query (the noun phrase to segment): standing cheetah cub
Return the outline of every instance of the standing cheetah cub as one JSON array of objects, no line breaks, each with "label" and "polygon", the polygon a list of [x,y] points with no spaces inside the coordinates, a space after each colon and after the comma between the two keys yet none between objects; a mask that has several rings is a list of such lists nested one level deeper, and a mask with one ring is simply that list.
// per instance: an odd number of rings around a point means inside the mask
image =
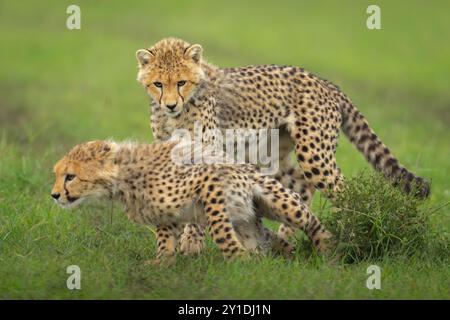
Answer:
[{"label": "standing cheetah cub", "polygon": [[230,165],[200,164],[181,165],[172,161],[172,148],[178,144],[174,141],[148,144],[119,143],[107,141],[93,141],[77,145],[54,166],[56,178],[51,195],[58,204],[64,208],[74,207],[89,198],[116,197],[125,205],[125,210],[130,220],[136,223],[155,225],[157,238],[157,257],[155,263],[174,261],[180,235],[186,223],[208,224],[211,236],[226,258],[231,259],[256,247],[250,243],[258,243],[261,224],[254,222],[260,220],[253,209],[254,201],[265,217],[282,222],[293,227],[302,229],[309,237],[320,252],[326,250],[330,235],[296,193],[283,187],[277,180],[261,175],[250,165]]}]

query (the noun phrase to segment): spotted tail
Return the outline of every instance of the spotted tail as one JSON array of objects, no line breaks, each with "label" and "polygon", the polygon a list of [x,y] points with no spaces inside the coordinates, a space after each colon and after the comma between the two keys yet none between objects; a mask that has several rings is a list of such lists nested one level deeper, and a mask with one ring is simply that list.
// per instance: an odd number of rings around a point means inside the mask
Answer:
[{"label": "spotted tail", "polygon": [[[370,127],[366,119],[340,90],[338,96],[340,101],[342,118],[342,130],[349,139],[365,157],[370,164],[377,170],[381,172],[395,185],[400,186],[405,193],[410,193],[414,192],[414,195],[421,198],[427,198],[430,193],[430,183],[421,177],[417,176],[403,167],[388,148],[378,137]],[[334,90],[339,90],[336,86]]]}]

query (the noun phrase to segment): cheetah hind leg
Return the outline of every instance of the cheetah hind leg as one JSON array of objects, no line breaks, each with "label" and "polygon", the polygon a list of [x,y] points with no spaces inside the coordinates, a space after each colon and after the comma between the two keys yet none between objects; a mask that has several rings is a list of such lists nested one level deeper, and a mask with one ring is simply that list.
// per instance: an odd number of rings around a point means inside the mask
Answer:
[{"label": "cheetah hind leg", "polygon": [[247,259],[249,256],[249,252],[241,242],[234,228],[221,197],[215,204],[211,203],[211,199],[207,199],[205,207],[205,211],[207,215],[209,230],[211,236],[213,240],[222,252],[225,259],[229,260],[233,260],[238,257],[241,259]]},{"label": "cheetah hind leg", "polygon": [[268,217],[282,222],[294,228],[301,228],[311,240],[319,253],[327,253],[329,248],[330,240],[332,236],[330,232],[326,230],[315,215],[311,211],[307,205],[301,201],[300,196],[289,189],[284,188],[281,184],[265,176],[258,178],[258,183],[262,190],[255,191],[255,195],[267,206],[272,209]]},{"label": "cheetah hind leg", "polygon": [[271,239],[267,241],[269,241],[271,245],[271,249],[274,254],[281,254],[283,257],[288,259],[293,257],[293,254],[295,250],[295,247],[290,243],[269,229],[264,227],[263,233],[264,232],[266,238]]},{"label": "cheetah hind leg", "polygon": [[[270,251],[274,254],[280,254],[286,258],[291,258],[296,248],[288,241],[268,228],[263,225],[262,220],[262,216],[270,216],[270,210],[265,204],[258,200],[252,202],[258,217],[255,224],[258,235],[259,241],[259,246],[265,248],[264,252]],[[290,230],[295,230],[290,227],[286,226]]]},{"label": "cheetah hind leg", "polygon": [[184,255],[197,255],[201,253],[204,249],[205,245],[205,227],[201,225],[197,224],[186,224],[183,232],[180,239],[179,246],[179,252]]},{"label": "cheetah hind leg", "polygon": [[233,226],[236,232],[238,239],[249,253],[249,256],[254,257],[259,257],[269,253],[280,254],[287,258],[291,256],[295,248],[287,242],[280,238],[271,230],[265,227],[262,222],[262,218],[256,215],[254,219],[238,221],[233,221]]},{"label": "cheetah hind leg", "polygon": [[[314,194],[315,188],[308,184],[304,177],[300,167],[292,159],[289,155],[282,161],[283,169],[282,167],[280,171],[274,178],[282,184],[286,188],[288,188],[300,195],[302,202],[303,202],[310,206]],[[283,247],[289,245],[289,242],[294,242],[297,229],[296,229],[286,224],[282,223],[279,227],[278,231],[279,245]],[[291,244],[292,250],[294,250],[293,246]]]},{"label": "cheetah hind leg", "polygon": [[[337,147],[337,138],[339,133],[338,129],[331,130],[325,135],[320,134],[321,130],[317,130],[316,125],[306,124],[296,124],[290,127],[291,136],[294,142],[294,151],[305,182],[312,188],[320,192],[334,205],[337,196],[343,188],[344,182],[344,178],[336,162],[335,151]],[[302,137],[302,140],[297,139],[298,135]]]}]

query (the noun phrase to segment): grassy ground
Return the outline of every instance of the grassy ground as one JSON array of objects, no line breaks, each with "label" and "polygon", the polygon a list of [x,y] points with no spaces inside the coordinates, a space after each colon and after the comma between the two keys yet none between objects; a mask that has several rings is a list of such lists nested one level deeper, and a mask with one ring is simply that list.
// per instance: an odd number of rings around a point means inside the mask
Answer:
[{"label": "grassy ground", "polygon": [[[51,168],[55,160],[73,144],[84,140],[105,138],[150,140],[147,98],[135,80],[136,72],[135,49],[148,46],[164,36],[177,36],[203,44],[207,59],[221,66],[272,63],[299,65],[335,82],[354,100],[379,135],[405,165],[416,173],[432,180],[432,195],[428,205],[439,206],[449,201],[450,93],[448,89],[450,21],[447,16],[450,6],[447,1],[378,1],[382,10],[382,31],[369,31],[365,26],[367,1],[278,1],[274,2],[250,1],[173,1],[105,2],[77,1],[82,11],[82,30],[70,31],[65,28],[66,8],[72,1],[0,2],[0,188],[0,298],[271,298],[278,299],[325,298],[450,298],[450,273],[448,252],[422,252],[410,258],[385,258],[376,262],[382,269],[382,290],[369,290],[365,287],[366,269],[374,261],[333,266],[300,250],[294,262],[270,257],[256,261],[225,263],[213,245],[198,259],[182,258],[174,268],[159,270],[142,264],[154,254],[154,235],[148,227],[131,225],[117,206],[91,206],[74,212],[62,212],[51,203],[49,193],[52,182]],[[368,165],[346,140],[342,138],[337,158],[346,176],[352,176]],[[82,290],[69,291],[66,287],[66,267],[73,264],[80,266],[82,273]],[[450,232],[450,210],[447,205],[431,218],[434,232]],[[317,200],[314,209],[319,212]]]}]

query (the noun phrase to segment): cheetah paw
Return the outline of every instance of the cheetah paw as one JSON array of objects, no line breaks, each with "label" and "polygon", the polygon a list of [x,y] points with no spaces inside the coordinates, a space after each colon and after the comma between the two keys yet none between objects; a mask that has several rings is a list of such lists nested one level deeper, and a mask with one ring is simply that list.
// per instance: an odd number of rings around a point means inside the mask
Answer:
[{"label": "cheetah paw", "polygon": [[200,239],[192,237],[183,237],[180,241],[180,252],[184,255],[196,255],[200,254],[203,250],[205,245],[205,243],[204,239]]}]

